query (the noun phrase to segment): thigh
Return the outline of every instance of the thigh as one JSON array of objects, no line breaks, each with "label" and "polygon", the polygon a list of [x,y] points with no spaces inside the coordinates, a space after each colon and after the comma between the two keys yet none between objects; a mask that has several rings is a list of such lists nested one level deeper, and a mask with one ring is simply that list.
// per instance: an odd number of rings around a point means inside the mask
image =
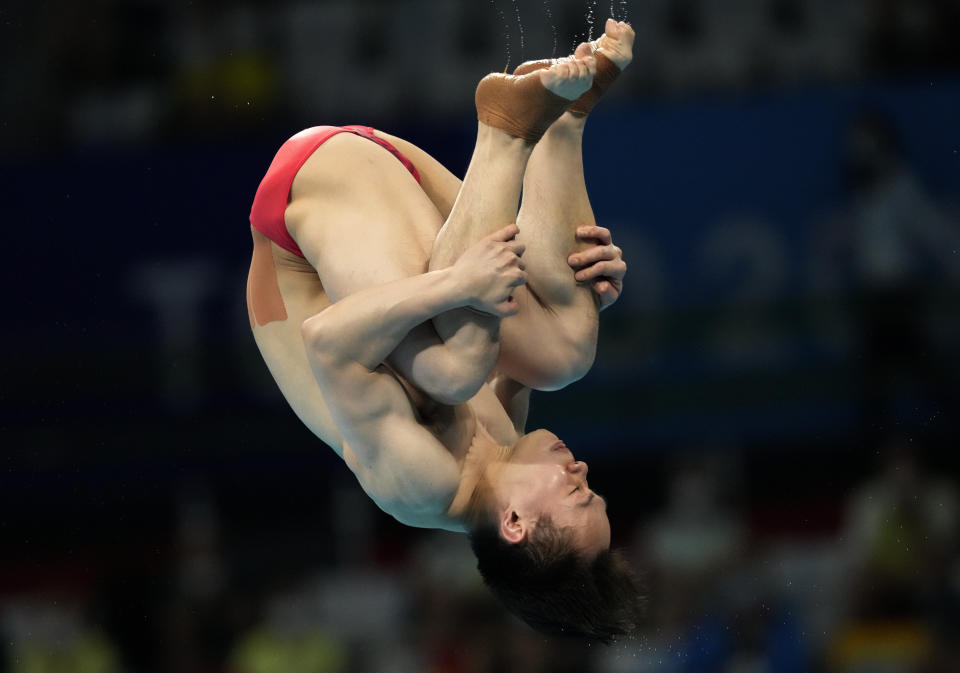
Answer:
[{"label": "thigh", "polygon": [[375,135],[389,142],[395,147],[415,165],[421,178],[421,187],[440,213],[442,219],[446,220],[459,193],[462,181],[439,162],[426,152],[412,143],[401,138],[376,130]]},{"label": "thigh", "polygon": [[[434,240],[443,223],[440,213],[403,164],[385,149],[368,139],[345,133],[332,138],[314,153],[296,176],[286,214],[287,227],[312,266],[329,301],[336,301],[357,291],[426,272]],[[429,388],[441,384],[448,365],[448,353],[428,320],[413,329],[390,356],[390,362],[405,377]]]},{"label": "thigh", "polygon": [[[328,140],[307,160],[295,178],[285,216],[287,227],[307,258],[302,260],[271,242],[254,229],[254,262],[248,282],[248,300],[251,304],[251,322],[254,338],[268,369],[294,412],[309,429],[342,456],[342,438],[333,421],[309,365],[299,325],[340,298],[364,288],[424,272],[436,235],[443,223],[439,210],[401,162],[374,142],[346,132]],[[440,342],[430,324],[420,325],[402,345],[409,357]],[[274,281],[282,310],[272,307],[265,320],[256,319],[253,308],[258,296],[272,293]],[[426,170],[430,180],[441,180],[435,165]],[[412,157],[422,174],[424,158]]]},{"label": "thigh", "polygon": [[440,212],[406,168],[389,152],[370,140],[344,132],[328,140],[307,160],[295,178],[286,215],[287,228],[319,276],[327,295],[333,301],[370,286],[425,272],[433,242],[443,222]]}]

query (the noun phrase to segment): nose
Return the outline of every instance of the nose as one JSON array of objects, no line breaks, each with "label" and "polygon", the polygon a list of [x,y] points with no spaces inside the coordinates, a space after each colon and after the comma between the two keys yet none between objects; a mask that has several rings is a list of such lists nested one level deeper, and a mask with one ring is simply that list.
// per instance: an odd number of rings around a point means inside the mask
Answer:
[{"label": "nose", "polygon": [[586,477],[589,468],[586,462],[580,461],[572,461],[568,466],[568,471],[573,474],[582,476]]}]

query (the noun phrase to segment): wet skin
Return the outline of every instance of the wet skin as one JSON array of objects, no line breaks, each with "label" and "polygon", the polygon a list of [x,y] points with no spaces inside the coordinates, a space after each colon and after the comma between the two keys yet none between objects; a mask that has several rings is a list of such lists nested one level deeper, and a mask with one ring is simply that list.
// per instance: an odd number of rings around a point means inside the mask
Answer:
[{"label": "wet skin", "polygon": [[587,480],[588,467],[585,462],[576,460],[569,448],[551,431],[540,429],[524,435],[517,443],[508,461],[497,468],[499,486],[496,490],[498,502],[503,503],[532,525],[541,514],[548,514],[555,525],[573,534],[579,548],[591,556],[610,547],[610,529],[605,500],[589,488]]}]

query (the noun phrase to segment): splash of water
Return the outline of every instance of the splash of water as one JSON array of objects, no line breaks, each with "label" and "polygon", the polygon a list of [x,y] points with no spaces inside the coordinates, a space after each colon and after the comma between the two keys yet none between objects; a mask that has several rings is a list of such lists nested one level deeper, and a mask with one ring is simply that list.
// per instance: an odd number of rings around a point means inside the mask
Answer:
[{"label": "splash of water", "polygon": [[585,18],[588,26],[586,41],[592,41],[593,37],[593,31],[596,11],[599,0],[590,0],[588,4]]},{"label": "splash of water", "polygon": [[503,72],[508,72],[511,62],[511,31],[506,19],[505,14],[501,8],[497,5],[496,0],[490,0],[490,3],[499,17],[501,25],[503,26],[506,55],[506,62]]},{"label": "splash of water", "polygon": [[523,24],[521,18],[518,0],[513,0],[513,5],[518,27],[520,52],[519,61],[523,62],[525,54]]},{"label": "splash of water", "polygon": [[554,22],[553,15],[550,3],[550,0],[543,0],[543,4],[546,16],[547,19],[551,26],[553,42],[552,47],[551,58],[556,58],[558,42],[558,33],[556,23]]}]

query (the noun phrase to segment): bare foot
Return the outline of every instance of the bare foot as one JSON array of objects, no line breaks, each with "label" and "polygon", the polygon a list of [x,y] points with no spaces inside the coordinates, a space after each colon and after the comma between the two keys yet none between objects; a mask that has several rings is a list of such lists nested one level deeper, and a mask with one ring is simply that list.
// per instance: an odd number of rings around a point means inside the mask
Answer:
[{"label": "bare foot", "polygon": [[573,59],[584,59],[594,56],[596,60],[596,72],[592,87],[577,100],[569,106],[569,111],[576,116],[582,117],[589,113],[602,95],[606,91],[622,70],[626,68],[632,60],[632,48],[636,34],[628,23],[615,21],[611,18],[606,21],[604,34],[594,41],[581,43],[572,56],[559,59],[549,59],[525,62],[516,68],[514,75],[522,75],[537,71]]},{"label": "bare foot", "polygon": [[576,57],[559,61],[549,67],[538,71],[539,78],[543,87],[555,94],[570,101],[575,100],[591,87],[596,68],[595,58],[588,54],[583,57]]},{"label": "bare foot", "polygon": [[571,58],[556,62],[534,72],[520,76],[500,73],[493,73],[483,78],[477,87],[476,102],[479,122],[502,130],[512,136],[536,143],[553,121],[561,115],[570,103],[590,89],[596,69],[596,60],[589,56],[584,58]]},{"label": "bare foot", "polygon": [[618,22],[611,18],[606,21],[604,34],[591,43],[584,43],[577,48],[575,55],[580,56],[586,52],[581,51],[581,47],[592,48],[591,52],[601,54],[610,60],[622,71],[632,62],[632,49],[635,38],[635,32],[629,24],[623,21]]},{"label": "bare foot", "polygon": [[584,58],[600,53],[608,59],[622,71],[632,62],[632,48],[635,38],[635,32],[627,22],[618,22],[611,18],[606,21],[604,35],[593,41],[580,43],[571,56],[554,59],[546,59],[527,61],[517,66],[513,74],[518,75],[523,75],[571,58]]}]

